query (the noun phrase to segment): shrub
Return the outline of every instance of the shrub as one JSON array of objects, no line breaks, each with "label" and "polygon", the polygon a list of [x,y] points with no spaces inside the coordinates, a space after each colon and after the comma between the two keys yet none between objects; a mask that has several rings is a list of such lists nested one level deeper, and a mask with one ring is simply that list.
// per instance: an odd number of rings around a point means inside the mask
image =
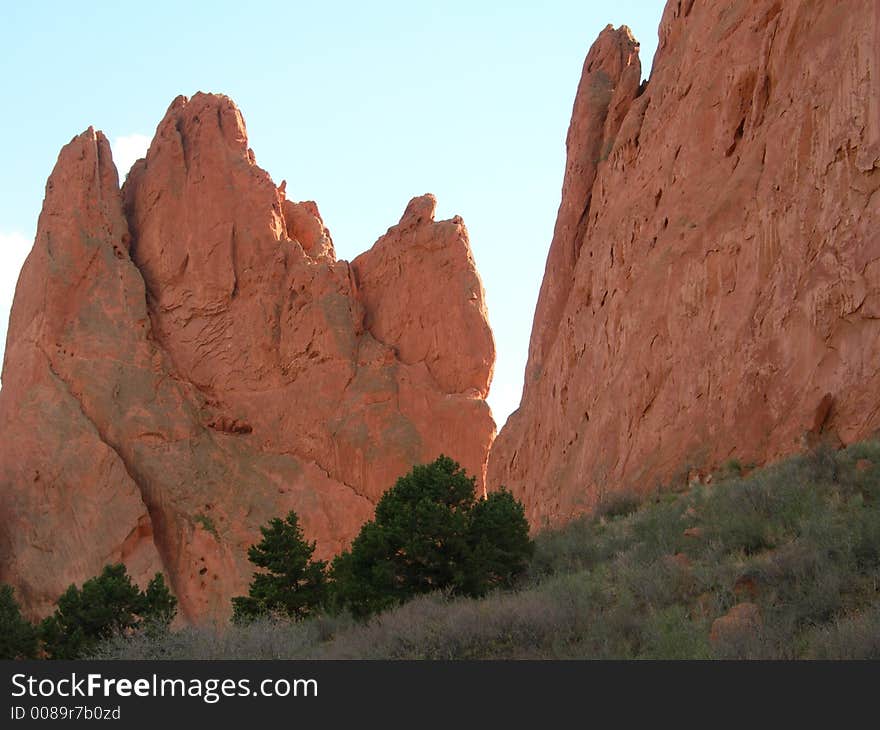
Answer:
[{"label": "shrub", "polygon": [[633,524],[634,537],[640,542],[641,552],[640,556],[646,562],[667,554],[673,554],[680,551],[689,544],[689,540],[682,535],[687,525],[683,518],[685,507],[682,499],[678,498],[673,502],[660,502],[644,512],[634,515]]},{"label": "shrub", "polygon": [[837,451],[826,441],[820,441],[813,449],[809,451],[806,457],[806,465],[814,481],[819,482],[837,482],[839,475],[839,467]]},{"label": "shrub", "polygon": [[167,628],[176,613],[177,602],[166,587],[163,576],[158,572],[143,593],[131,581],[123,564],[107,565],[100,576],[87,580],[80,590],[72,584],[58,600],[56,612],[40,624],[39,632],[47,657],[54,659],[75,659],[94,648],[98,642],[117,633],[124,634],[146,627]]},{"label": "shrub", "polygon": [[326,562],[311,560],[317,543],[305,541],[296,512],[291,511],[284,520],[276,517],[261,529],[262,541],[248,549],[249,561],[266,572],[254,573],[248,596],[233,598],[233,620],[237,622],[249,621],[261,616],[276,614],[299,620],[313,614],[326,603]]},{"label": "shrub", "polygon": [[743,469],[741,462],[735,458],[730,458],[721,465],[720,472],[720,477],[725,478],[738,477],[742,475]]},{"label": "shrub", "polygon": [[589,618],[589,606],[594,597],[593,585],[585,575],[553,577],[543,585],[515,592],[494,591],[481,599],[450,595],[447,591],[426,594],[378,615],[367,624],[359,624],[339,633],[318,652],[319,658],[340,659],[430,659],[439,660],[552,658],[570,656],[570,647],[582,625]]},{"label": "shrub", "polygon": [[793,459],[742,479],[732,480],[719,489],[704,506],[702,516],[705,523],[708,538],[717,541],[727,554],[742,550],[747,554],[755,554],[775,547],[797,537],[801,530],[804,519],[819,510],[822,497],[818,488],[810,479],[809,469],[804,469],[803,460]]},{"label": "shrub", "polygon": [[0,659],[23,659],[34,658],[37,653],[37,633],[35,627],[22,617],[19,606],[15,599],[14,590],[11,585],[4,584],[0,586]]},{"label": "shrub", "polygon": [[[673,495],[643,504],[635,513],[614,519],[584,518],[536,537],[536,548],[528,568],[529,581],[517,581],[515,591],[491,590],[479,600],[466,595],[472,586],[450,585],[386,610],[366,622],[350,620],[347,615],[317,616],[299,623],[264,620],[220,632],[190,628],[153,640],[142,633],[112,639],[116,648],[104,655],[117,657],[200,658],[601,658],[880,658],[880,449],[880,444],[867,442],[830,455],[836,463],[817,468],[808,454],[711,487],[694,486],[687,495]],[[761,621],[743,631],[723,632],[709,642],[712,623],[743,601],[757,604]],[[490,515],[521,514],[513,497],[495,496],[496,504],[473,501],[463,541],[473,549],[472,534],[479,505],[486,511],[481,520],[500,529],[507,523]],[[394,561],[385,559],[360,565],[367,571],[372,565],[380,579],[358,586],[385,606],[384,580],[395,586]],[[381,543],[387,538],[377,518],[359,539]],[[503,570],[494,570],[502,583],[515,578]],[[466,577],[478,561],[472,556],[464,564]],[[484,541],[486,547],[505,543],[497,535]],[[351,551],[345,559],[355,561],[368,554]],[[485,562],[493,565],[492,551],[486,552]],[[414,525],[421,524],[417,513],[410,516]],[[702,532],[683,534],[695,526]]]},{"label": "shrub", "polygon": [[594,566],[601,558],[598,534],[602,528],[588,518],[580,518],[556,530],[543,530],[536,535],[534,555],[529,568],[533,580],[539,580],[545,576],[561,572],[568,572]]},{"label": "shrub", "polygon": [[811,633],[809,657],[819,659],[880,659],[880,609],[876,606],[863,613],[855,614],[837,620],[829,625],[818,627]]},{"label": "shrub", "polygon": [[681,659],[706,659],[710,657],[711,651],[707,637],[706,627],[691,620],[683,606],[679,605],[672,605],[648,615],[642,628],[642,649],[640,654],[641,658],[670,660]]},{"label": "shrub", "polygon": [[634,493],[624,491],[603,495],[596,508],[595,513],[597,517],[605,517],[610,519],[627,516],[635,512],[639,509],[642,500]]},{"label": "shrub", "polygon": [[306,620],[294,621],[278,616],[260,616],[250,621],[222,626],[187,626],[171,632],[152,635],[147,632],[139,632],[129,636],[115,635],[103,642],[90,653],[89,658],[107,660],[228,660],[233,659],[268,660],[312,658],[321,644],[331,639],[336,632],[351,625],[351,618],[344,616],[333,617],[323,614]]}]

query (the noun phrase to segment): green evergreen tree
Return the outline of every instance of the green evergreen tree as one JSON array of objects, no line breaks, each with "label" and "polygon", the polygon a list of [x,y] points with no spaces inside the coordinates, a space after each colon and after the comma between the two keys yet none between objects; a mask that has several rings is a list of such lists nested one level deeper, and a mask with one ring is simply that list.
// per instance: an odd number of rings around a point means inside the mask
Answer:
[{"label": "green evergreen tree", "polygon": [[330,571],[331,583],[330,597],[333,609],[348,609],[356,618],[363,618],[383,610],[414,595],[412,588],[401,579],[396,569],[391,543],[387,538],[387,533],[372,520],[365,524],[353,542],[351,549],[343,552],[333,560]]},{"label": "green evergreen tree", "polygon": [[157,573],[149,583],[146,590],[143,594],[143,600],[141,613],[143,620],[142,625],[151,632],[160,633],[167,630],[177,613],[177,600],[169,590],[161,573]]},{"label": "green evergreen tree", "polygon": [[471,555],[466,592],[472,595],[482,595],[493,588],[510,587],[525,571],[534,551],[534,544],[529,537],[529,528],[523,505],[503,486],[499,491],[491,493],[483,500],[478,501],[472,511],[468,540]]},{"label": "green evergreen tree", "polygon": [[38,645],[38,640],[36,628],[22,617],[19,606],[15,599],[13,587],[7,584],[0,584],[0,659],[27,659],[36,657]]},{"label": "green evergreen tree", "polygon": [[74,659],[84,654],[101,641],[117,633],[129,633],[146,625],[167,627],[175,615],[177,602],[167,589],[162,575],[157,573],[149,585],[147,592],[142,592],[131,581],[123,564],[107,565],[100,576],[87,580],[80,590],[72,584],[58,600],[56,612],[40,624],[39,631],[47,657],[54,659]]},{"label": "green evergreen tree", "polygon": [[441,455],[434,463],[416,466],[384,494],[377,505],[374,520],[365,524],[349,550],[334,559],[331,570],[333,603],[336,608],[347,608],[356,617],[363,618],[421,594],[438,589],[478,596],[493,587],[508,585],[523,569],[532,549],[522,506],[506,490],[479,502],[475,497],[475,481],[452,459]]},{"label": "green evergreen tree", "polygon": [[284,520],[276,517],[261,529],[262,541],[250,547],[248,553],[249,561],[264,571],[254,574],[247,596],[233,598],[233,620],[237,622],[247,621],[263,615],[278,614],[299,620],[313,614],[324,605],[326,597],[326,562],[312,560],[316,543],[305,541],[296,512],[291,511]]}]

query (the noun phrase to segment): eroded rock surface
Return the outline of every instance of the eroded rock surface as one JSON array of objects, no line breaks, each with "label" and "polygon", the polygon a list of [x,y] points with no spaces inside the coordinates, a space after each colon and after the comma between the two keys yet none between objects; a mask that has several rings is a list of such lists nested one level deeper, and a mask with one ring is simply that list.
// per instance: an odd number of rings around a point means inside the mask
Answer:
[{"label": "eroded rock surface", "polygon": [[294,509],[325,559],[342,549],[371,515],[377,498],[414,464],[446,452],[482,481],[494,427],[485,399],[495,357],[481,287],[461,220],[435,222],[432,196],[412,200],[400,223],[353,264],[336,260],[331,237],[314,202],[293,203],[255,163],[240,112],[227,97],[199,94],[173,101],[144,159],[135,164],[122,190],[103,134],[90,129],[64,148],[48,185],[35,244],[22,272],[13,305],[0,396],[0,581],[13,583],[31,616],[45,615],[63,589],[97,574],[107,562],[123,560],[141,583],[159,569],[167,574],[187,620],[222,619],[230,613],[229,598],[246,590],[252,569],[245,555],[265,521]]},{"label": "eroded rock surface", "polygon": [[506,484],[525,502],[533,525],[556,524],[589,510],[610,490],[646,492],[711,471],[728,458],[760,463],[796,452],[823,437],[848,442],[873,435],[880,424],[880,135],[880,6],[870,0],[841,3],[766,0],[739,3],[669,0],[660,27],[660,42],[649,83],[641,89],[637,46],[626,28],[604,30],[588,55],[573,111],[562,200],[534,321],[523,401],[492,447],[488,487]]}]

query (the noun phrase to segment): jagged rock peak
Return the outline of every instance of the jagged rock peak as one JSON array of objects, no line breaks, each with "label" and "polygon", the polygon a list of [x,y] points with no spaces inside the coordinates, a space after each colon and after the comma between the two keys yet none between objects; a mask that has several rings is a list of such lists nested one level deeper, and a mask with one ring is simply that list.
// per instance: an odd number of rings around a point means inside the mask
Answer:
[{"label": "jagged rock peak", "polygon": [[485,400],[495,354],[482,289],[461,219],[435,222],[423,197],[410,204],[407,216],[355,262],[337,261],[330,235],[314,202],[293,202],[254,161],[241,114],[228,97],[200,93],[175,99],[160,123],[145,158],[134,164],[121,191],[107,139],[90,128],[63,149],[49,182],[34,248],[22,271],[14,300],[0,394],[0,441],[17,446],[0,453],[0,580],[14,584],[30,616],[45,615],[64,588],[99,573],[105,562],[122,560],[141,584],[159,569],[166,573],[188,621],[222,619],[230,613],[230,597],[244,592],[252,574],[246,551],[268,519],[295,510],[321,557],[332,557],[352,539],[383,492],[414,465],[448,453],[483,483],[494,424]]}]

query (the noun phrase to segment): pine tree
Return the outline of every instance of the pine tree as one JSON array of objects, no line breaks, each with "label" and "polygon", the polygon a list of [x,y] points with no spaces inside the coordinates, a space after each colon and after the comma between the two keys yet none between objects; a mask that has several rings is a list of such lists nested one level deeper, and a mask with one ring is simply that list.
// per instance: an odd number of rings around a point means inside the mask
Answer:
[{"label": "pine tree", "polygon": [[239,622],[251,620],[259,616],[275,614],[299,620],[313,614],[324,605],[326,597],[326,562],[311,560],[317,543],[305,540],[297,515],[292,510],[284,520],[276,517],[261,529],[262,541],[248,549],[249,561],[264,571],[254,574],[247,596],[233,598],[233,620]]},{"label": "pine tree", "polygon": [[471,555],[466,592],[474,596],[482,595],[494,588],[511,586],[519,576],[523,574],[534,551],[534,545],[529,536],[529,528],[523,505],[503,486],[499,491],[491,493],[483,500],[477,502],[472,512],[468,538]]},{"label": "pine tree", "polygon": [[100,576],[87,580],[80,590],[72,584],[58,600],[56,612],[40,624],[39,631],[47,657],[55,659],[75,659],[86,653],[102,640],[118,633],[129,633],[148,625],[154,629],[158,626],[167,627],[175,615],[177,602],[167,589],[162,575],[157,573],[150,583],[146,592],[142,592],[131,581],[123,564],[107,565]]},{"label": "pine tree", "polygon": [[15,599],[13,587],[7,584],[0,584],[0,659],[23,659],[34,658],[37,653],[38,641],[36,628],[22,617],[19,606]]},{"label": "pine tree", "polygon": [[348,609],[357,617],[363,618],[427,592],[442,590],[469,595],[481,595],[491,588],[509,586],[523,570],[532,550],[523,508],[507,491],[495,493],[485,500],[475,498],[475,481],[452,459],[441,456],[430,464],[416,466],[384,494],[377,505],[374,520],[365,524],[349,550],[336,557],[331,568],[333,602],[335,607]]}]

